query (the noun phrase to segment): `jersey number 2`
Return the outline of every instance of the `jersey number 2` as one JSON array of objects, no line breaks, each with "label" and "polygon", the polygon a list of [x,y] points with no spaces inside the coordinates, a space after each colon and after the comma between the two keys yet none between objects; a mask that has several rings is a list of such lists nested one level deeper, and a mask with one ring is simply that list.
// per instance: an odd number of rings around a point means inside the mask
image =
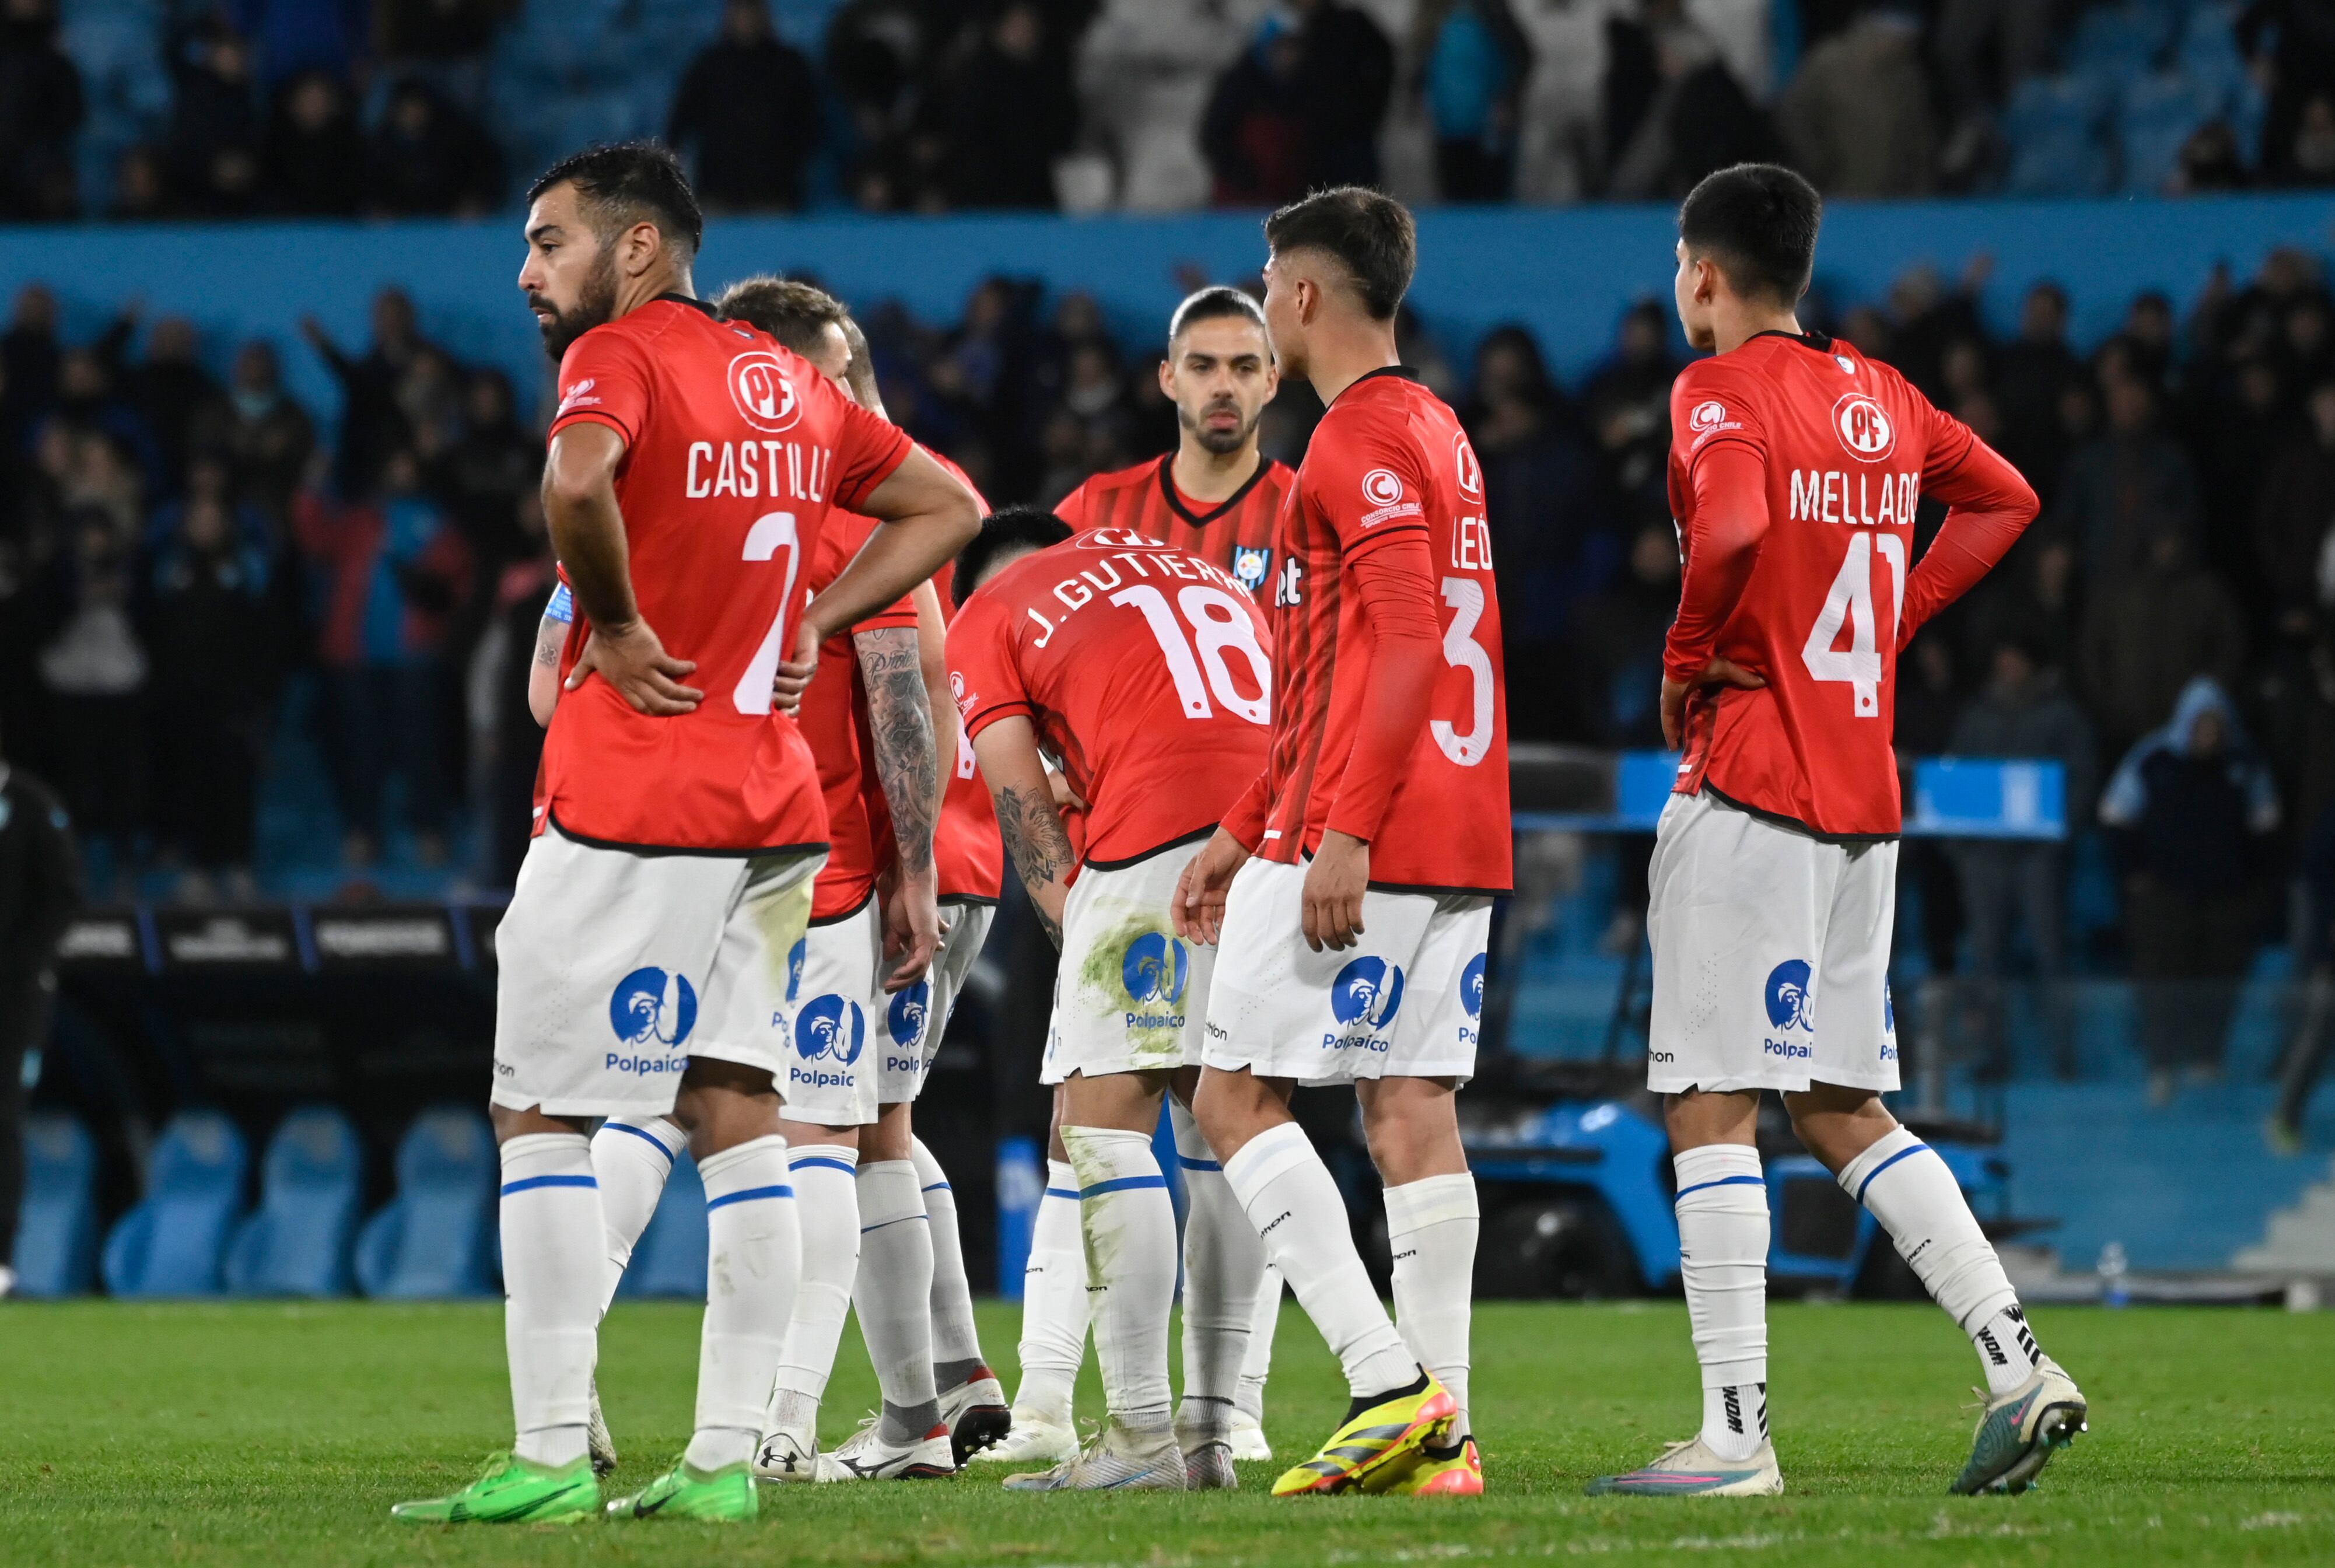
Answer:
[{"label": "jersey number 2", "polygon": [[[1887,563],[1892,573],[1893,615],[1886,634],[1893,648],[1901,619],[1906,572],[1905,542],[1896,534],[1859,531],[1850,536],[1846,557],[1810,631],[1801,656],[1811,678],[1818,682],[1845,682],[1851,685],[1855,717],[1878,717],[1882,633],[1877,625],[1872,587],[1872,557],[1876,549]],[[1846,651],[1834,648],[1846,624],[1850,633],[1850,645]]]},{"label": "jersey number 2", "polygon": [[770,562],[783,549],[786,554],[785,579],[778,614],[732,692],[733,707],[742,714],[768,714],[772,709],[772,682],[783,653],[788,613],[793,606],[792,594],[801,556],[795,514],[790,512],[771,512],[758,518],[749,529],[741,557],[746,562]]},{"label": "jersey number 2", "polygon": [[[1211,718],[1210,690],[1227,710],[1254,724],[1270,723],[1271,664],[1257,641],[1248,611],[1229,595],[1216,588],[1197,586],[1181,588],[1176,602],[1194,634],[1189,642],[1164,595],[1157,588],[1138,583],[1110,595],[1111,604],[1136,607],[1146,619],[1160,648],[1187,718]],[[1235,683],[1225,656],[1228,649],[1243,657],[1259,691],[1255,699],[1242,695]]]}]

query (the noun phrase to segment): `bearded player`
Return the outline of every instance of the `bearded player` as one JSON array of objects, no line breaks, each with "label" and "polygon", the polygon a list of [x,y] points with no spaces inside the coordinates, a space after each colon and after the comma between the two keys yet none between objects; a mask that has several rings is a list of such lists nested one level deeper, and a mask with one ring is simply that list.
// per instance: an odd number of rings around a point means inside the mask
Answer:
[{"label": "bearded player", "polygon": [[[775,1075],[785,1068],[787,951],[804,930],[826,823],[809,750],[773,695],[830,634],[898,598],[953,555],[978,527],[976,499],[897,431],[841,396],[798,356],[752,329],[718,320],[692,295],[691,265],[702,234],[697,202],[669,150],[631,143],[595,149],[557,164],[530,189],[521,285],[560,371],[543,486],[547,522],[577,612],[562,657],[568,678],[547,739],[537,831],[498,937],[499,984],[492,1110],[499,1147],[506,1333],[518,1441],[460,1493],[393,1509],[410,1522],[567,1521],[600,1508],[586,1430],[606,1268],[604,1221],[585,1119],[667,1115],[688,1132],[704,1182],[713,1256],[702,1335],[696,1429],[679,1464],[607,1511],[619,1517],[751,1518],[757,1502],[750,1466],[800,1261]],[[884,519],[818,606],[802,611],[798,576],[825,532],[830,503]]]},{"label": "bearded player", "polygon": [[[1233,1190],[1283,1274],[1342,1362],[1353,1400],[1346,1419],[1315,1456],[1278,1479],[1275,1495],[1362,1489],[1475,1495],[1484,1483],[1468,1418],[1469,1292],[1478,1223],[1476,1194],[1458,1137],[1453,1096],[1473,1071],[1491,905],[1510,885],[1510,832],[1500,638],[1479,466],[1454,413],[1398,363],[1393,320],[1415,265],[1415,227],[1401,204],[1372,190],[1347,187],[1313,194],[1268,219],[1265,315],[1283,371],[1310,380],[1326,407],[1278,526],[1273,589],[1276,682],[1269,763],[1183,878],[1177,929],[1219,945],[1195,1112]],[[1339,1187],[1287,1108],[1295,1084],[1353,1082],[1367,1140],[1385,1186],[1399,1325],[1387,1318],[1356,1251]]]},{"label": "bearded player", "polygon": [[[1261,411],[1276,393],[1280,379],[1260,307],[1248,294],[1229,286],[1211,286],[1188,295],[1171,315],[1158,384],[1177,409],[1179,440],[1174,450],[1123,469],[1090,477],[1052,508],[1071,529],[1118,528],[1175,546],[1232,574],[1252,595],[1261,595],[1274,567],[1274,523],[1295,473],[1259,450]],[[1049,1176],[1034,1224],[1023,1291],[1020,1367],[1010,1435],[978,1457],[985,1462],[1055,1464],[1079,1452],[1071,1400],[1090,1325],[1088,1282],[1074,1174],[1057,1131],[1051,1138]],[[1268,1273],[1257,1294],[1229,1441],[1235,1459],[1263,1460],[1273,1457],[1261,1427],[1262,1399],[1283,1289],[1277,1274]],[[1177,1137],[1195,1147],[1202,1143],[1183,1100],[1170,1107]],[[1187,1154],[1183,1173],[1187,1183],[1216,1176],[1214,1160]],[[1199,1346],[1187,1342],[1186,1365],[1195,1365]],[[1199,1326],[1187,1314],[1187,1341]],[[1057,1091],[1054,1121],[1058,1130],[1062,1108]]]},{"label": "bearded player", "polygon": [[[1755,1134],[1761,1092],[1780,1091],[1798,1138],[1876,1218],[1932,1295],[1972,1337],[1988,1379],[1988,1402],[1954,1492],[2020,1491],[2086,1422],[2084,1397],[2036,1343],[2010,1282],[1947,1166],[1881,1104],[1900,1079],[1887,976],[1902,810],[1891,735],[1896,657],[1916,631],[1981,578],[2037,513],[2036,497],[2008,462],[1885,366],[1798,323],[1795,309],[1809,281],[1822,208],[1816,190],[1787,169],[1745,164],[1710,175],[1681,206],[1674,296],[1690,343],[1716,355],[1690,366],[1673,384],[1670,489],[1685,558],[1680,612],[1668,637],[1661,702],[1665,738],[1686,751],[1650,866],[1653,989],[1648,1083],[1667,1099],[1684,1286],[1705,1395],[1700,1432],[1639,1471],[1593,1482],[1592,1492],[1740,1495],[1781,1492],[1783,1481],[1767,1429],[1765,1279],[1771,1222]],[[1951,508],[1918,565],[1912,558],[1916,505],[1925,496]]]}]

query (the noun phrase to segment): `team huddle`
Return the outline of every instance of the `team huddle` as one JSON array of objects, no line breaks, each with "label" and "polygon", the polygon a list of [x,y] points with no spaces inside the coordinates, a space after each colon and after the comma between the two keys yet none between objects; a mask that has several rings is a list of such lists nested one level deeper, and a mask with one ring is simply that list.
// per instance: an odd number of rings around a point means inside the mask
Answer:
[{"label": "team huddle", "polygon": [[[765,1486],[939,1477],[992,1463],[1014,1491],[1233,1489],[1235,1460],[1269,1458],[1261,1400],[1284,1285],[1339,1358],[1353,1399],[1343,1420],[1273,1492],[1480,1495],[1486,1476],[1470,1410],[1469,1299],[1479,1221],[1454,1101],[1475,1069],[1494,900],[1511,887],[1502,642],[1482,470],[1454,412],[1399,363],[1393,322],[1416,260],[1412,219],[1391,198],[1352,187],[1316,193],[1267,220],[1264,297],[1204,288],[1170,319],[1160,384],[1180,417],[1175,451],[1084,484],[1052,511],[988,508],[962,472],[889,422],[858,324],[820,288],[759,276],[701,302],[690,278],[702,218],[670,154],[631,144],[570,158],[531,190],[522,287],[560,373],[543,491],[561,580],[543,619],[529,702],[547,728],[532,843],[501,927],[493,1085],[516,1445],[459,1493],[395,1508],[412,1522],[754,1517]],[[1781,1491],[1765,1408],[1765,1187],[1753,1136],[1760,1090],[1781,1091],[1801,1139],[1877,1217],[1987,1366],[1991,1399],[1957,1491],[2021,1490],[2086,1417],[2076,1386],[2042,1353],[1952,1176],[1880,1104],[1898,1080],[1885,982],[1899,808],[1888,729],[1896,650],[2010,547],[2035,505],[2008,465],[1894,375],[1792,319],[1812,263],[1817,203],[1796,175],[1749,165],[1710,177],[1681,210],[1678,306],[1703,361],[1674,390],[1671,486],[1687,571],[1662,685],[1665,726],[1687,750],[1652,872],[1655,978],[1649,1087],[1668,1098],[1686,1292],[1707,1396],[1698,1437],[1591,1490],[1687,1495]],[[1020,1385],[1009,1402],[979,1343],[948,1176],[915,1134],[914,1104],[994,916],[1008,865],[1061,956],[1041,1076],[1055,1095],[1050,1164],[1025,1280]],[[678,1461],[636,1493],[603,1502],[616,1444],[596,1393],[597,1325],[684,1149],[704,1186],[710,1254],[693,1436]],[[1383,1188],[1393,1265],[1390,1316],[1358,1254],[1339,1185],[1288,1108],[1295,1088],[1351,1083]],[[882,1403],[849,1439],[823,1450],[818,1419],[847,1317],[857,1313]],[[1325,410],[1294,472],[1258,450],[1257,418],[1284,376],[1310,382]],[[1090,1330],[1108,1408],[1082,1443],[1070,1401]],[[1164,1104],[1189,1205],[1182,1236],[1152,1140]],[[1909,559],[1917,494],[1952,508],[1918,565]],[[1168,1339],[1181,1278],[1183,1388],[1172,1387]]]}]

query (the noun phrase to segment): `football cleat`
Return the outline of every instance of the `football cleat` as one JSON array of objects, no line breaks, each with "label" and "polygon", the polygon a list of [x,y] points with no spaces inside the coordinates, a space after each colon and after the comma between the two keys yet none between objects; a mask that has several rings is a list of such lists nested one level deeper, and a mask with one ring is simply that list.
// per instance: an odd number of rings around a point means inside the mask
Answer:
[{"label": "football cleat", "polygon": [[1140,1434],[1129,1430],[1115,1419],[1109,1419],[1080,1451],[1047,1471],[1010,1476],[1003,1484],[1008,1489],[1022,1491],[1145,1490],[1183,1491],[1188,1489],[1186,1455],[1169,1428]]},{"label": "football cleat", "polygon": [[638,1493],[610,1501],[606,1511],[611,1519],[680,1518],[708,1522],[747,1523],[758,1516],[759,1500],[752,1470],[742,1461],[710,1472],[699,1470],[683,1461]]},{"label": "football cleat", "polygon": [[1230,1444],[1227,1439],[1211,1439],[1184,1449],[1187,1490],[1237,1490],[1238,1481]]},{"label": "football cleat", "polygon": [[1694,1439],[1668,1445],[1662,1457],[1636,1471],[1595,1478],[1585,1488],[1590,1495],[1769,1495],[1781,1494],[1784,1486],[1771,1441],[1763,1441],[1750,1458],[1736,1461],[1720,1459],[1699,1435]]},{"label": "football cleat", "polygon": [[1465,1437],[1454,1449],[1434,1448],[1427,1450],[1417,1465],[1382,1490],[1394,1494],[1422,1496],[1481,1496],[1484,1491],[1484,1478],[1479,1452],[1473,1437]]},{"label": "football cleat", "polygon": [[953,1459],[960,1469],[969,1459],[1004,1439],[1013,1424],[1001,1385],[989,1369],[983,1365],[974,1375],[939,1394],[940,1418],[949,1428]]},{"label": "football cleat", "polygon": [[594,1515],[600,1510],[600,1487],[586,1457],[556,1468],[540,1466],[507,1452],[489,1457],[475,1481],[450,1496],[398,1503],[391,1510],[393,1519],[418,1524],[499,1523],[569,1524]]},{"label": "football cleat", "polygon": [[767,1434],[761,1442],[752,1467],[756,1478],[766,1483],[809,1483],[815,1480],[819,1453],[816,1439],[781,1429]]},{"label": "football cleat", "polygon": [[1010,1429],[1003,1437],[972,1456],[975,1463],[1053,1464],[1070,1460],[1080,1453],[1080,1444],[1075,1432],[1067,1421],[1057,1421],[1016,1408],[1010,1413]]},{"label": "football cleat", "polygon": [[1423,1457],[1426,1447],[1443,1443],[1458,1410],[1451,1394],[1430,1374],[1425,1374],[1410,1389],[1385,1397],[1349,1417],[1313,1457],[1284,1473],[1273,1485],[1274,1496],[1334,1493],[1365,1487],[1376,1477],[1379,1484],[1371,1489],[1388,1489]]},{"label": "football cleat", "polygon": [[1273,1450],[1258,1420],[1244,1411],[1236,1410],[1232,1420],[1229,1437],[1231,1457],[1236,1461],[1250,1462],[1272,1460]]},{"label": "football cleat", "polygon": [[619,1461],[610,1430],[606,1421],[595,1379],[591,1384],[587,1436],[587,1450],[595,1476],[605,1477],[615,1470]]},{"label": "football cleat", "polygon": [[2028,1489],[2056,1450],[2068,1447],[2078,1434],[2088,1431],[2088,1404],[2080,1391],[2056,1361],[2045,1356],[2029,1379],[2010,1394],[1988,1400],[1977,1426],[1971,1457],[1950,1489],[1960,1495],[1987,1492],[2020,1493]]},{"label": "football cleat", "polygon": [[937,1423],[924,1437],[906,1444],[890,1444],[881,1437],[881,1416],[870,1412],[855,1434],[834,1450],[818,1457],[814,1479],[822,1484],[872,1480],[942,1478],[955,1474],[948,1426]]}]

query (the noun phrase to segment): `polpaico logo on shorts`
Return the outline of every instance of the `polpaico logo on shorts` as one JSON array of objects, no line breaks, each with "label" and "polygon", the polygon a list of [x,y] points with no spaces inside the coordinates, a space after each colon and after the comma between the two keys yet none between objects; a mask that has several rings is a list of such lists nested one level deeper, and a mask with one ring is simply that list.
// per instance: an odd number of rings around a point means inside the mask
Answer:
[{"label": "polpaico logo on shorts", "polygon": [[807,936],[797,940],[790,949],[788,957],[787,1002],[792,1004],[798,998],[807,957]]},{"label": "polpaico logo on shorts", "polygon": [[1467,1016],[1459,1027],[1460,1043],[1473,1045],[1478,1042],[1478,1025],[1480,1021],[1485,998],[1487,953],[1478,953],[1463,969],[1459,983],[1459,998]]},{"label": "polpaico logo on shorts", "polygon": [[620,1042],[637,1046],[654,1042],[672,1047],[685,1040],[694,1024],[697,1009],[696,993],[683,974],[645,965],[630,973],[617,983],[611,996],[609,1014],[612,1028]]},{"label": "polpaico logo on shorts", "polygon": [[1779,963],[1771,971],[1765,986],[1765,1008],[1771,1028],[1785,1038],[1771,1034],[1763,1039],[1763,1050],[1768,1055],[1790,1060],[1810,1060],[1814,1054],[1811,1043],[1789,1038],[1795,1033],[1814,1035],[1813,1000],[1810,994],[1811,967],[1806,960],[1789,959]]},{"label": "polpaico logo on shorts", "polygon": [[1322,1048],[1335,1050],[1361,1049],[1385,1053],[1390,1044],[1380,1033],[1393,1021],[1400,1006],[1404,984],[1403,970],[1380,957],[1365,955],[1348,962],[1332,982],[1329,1000],[1334,1020],[1344,1031],[1324,1032]]},{"label": "polpaico logo on shorts", "polygon": [[931,991],[928,981],[921,980],[893,996],[887,1011],[887,1030],[894,1045],[911,1048],[921,1040],[925,1030]]},{"label": "polpaico logo on shorts", "polygon": [[846,1068],[857,1060],[866,1043],[866,1018],[859,1005],[837,993],[827,993],[813,999],[799,1009],[795,1026],[795,1049],[804,1061],[829,1061]]},{"label": "polpaico logo on shorts", "polygon": [[1129,997],[1138,1004],[1173,1004],[1181,999],[1188,982],[1189,953],[1181,940],[1157,932],[1139,934],[1129,943],[1122,962],[1122,984]]},{"label": "polpaico logo on shorts", "polygon": [[1883,1032],[1880,1049],[1880,1060],[1894,1061],[1898,1059],[1898,1045],[1893,998],[1890,989],[1884,981]]}]

